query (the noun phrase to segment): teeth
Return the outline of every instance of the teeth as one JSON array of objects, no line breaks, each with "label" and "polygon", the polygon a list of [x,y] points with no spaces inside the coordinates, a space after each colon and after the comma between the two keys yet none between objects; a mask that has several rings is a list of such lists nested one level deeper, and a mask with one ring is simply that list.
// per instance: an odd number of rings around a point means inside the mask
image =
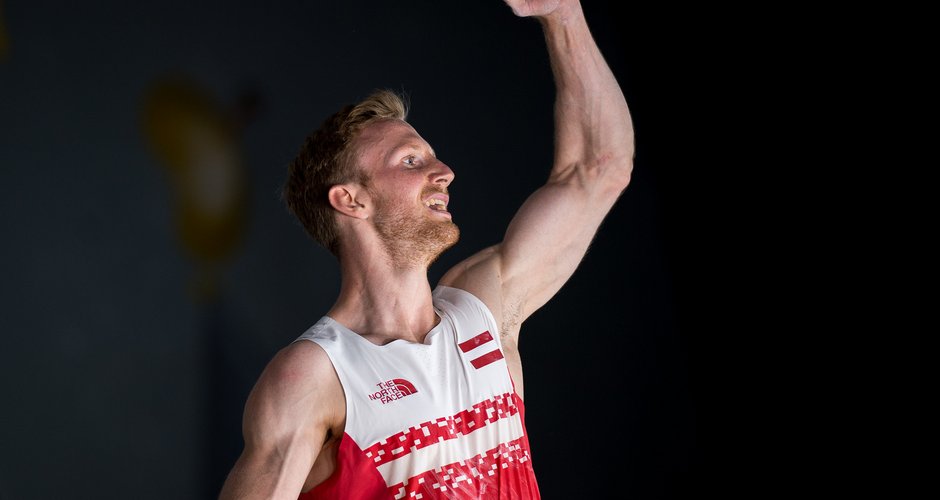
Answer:
[{"label": "teeth", "polygon": [[426,206],[430,207],[433,205],[438,205],[445,206],[446,208],[446,203],[442,200],[438,199],[431,199],[426,202]]}]

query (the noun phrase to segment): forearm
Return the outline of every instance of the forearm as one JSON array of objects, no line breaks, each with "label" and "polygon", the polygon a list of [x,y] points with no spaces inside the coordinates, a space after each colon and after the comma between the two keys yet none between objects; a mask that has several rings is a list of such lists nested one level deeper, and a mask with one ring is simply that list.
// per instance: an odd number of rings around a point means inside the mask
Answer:
[{"label": "forearm", "polygon": [[275,488],[276,480],[271,474],[266,474],[255,460],[243,454],[236,463],[226,479],[218,500],[235,500],[261,498],[266,498],[270,496],[270,492]]},{"label": "forearm", "polygon": [[633,126],[625,98],[615,78],[592,37],[579,2],[564,2],[556,11],[540,19],[545,35],[556,85],[555,122],[556,133],[553,178],[558,179],[576,175],[580,178],[598,178],[594,176],[583,177],[577,169],[587,170],[624,187],[629,180],[634,152]]},{"label": "forearm", "polygon": [[235,464],[227,479],[219,496],[219,500],[280,499],[296,499],[304,482],[309,466],[297,466],[298,463],[308,463],[305,456],[303,460],[294,459],[288,462],[276,453],[256,453],[246,450]]}]

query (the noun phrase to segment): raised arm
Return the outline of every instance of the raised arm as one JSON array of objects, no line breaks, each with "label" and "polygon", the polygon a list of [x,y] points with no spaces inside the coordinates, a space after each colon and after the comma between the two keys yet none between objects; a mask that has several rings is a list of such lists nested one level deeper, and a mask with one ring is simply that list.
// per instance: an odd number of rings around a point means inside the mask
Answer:
[{"label": "raised arm", "polygon": [[326,353],[318,346],[310,342],[298,342],[282,350],[269,364],[263,372],[246,403],[243,425],[245,448],[229,475],[220,495],[220,500],[249,499],[297,499],[325,442],[330,438],[341,434],[345,413],[345,404],[341,387]]},{"label": "raised arm", "polygon": [[506,0],[517,16],[537,16],[543,27],[556,84],[555,123],[555,159],[547,184],[531,195],[512,220],[501,244],[487,249],[458,265],[444,276],[442,284],[463,288],[481,297],[499,318],[504,335],[515,341],[520,323],[550,299],[570,277],[583,257],[600,224],[630,180],[634,153],[633,126],[625,99],[612,73],[591,36],[578,0],[548,0],[540,1]]}]

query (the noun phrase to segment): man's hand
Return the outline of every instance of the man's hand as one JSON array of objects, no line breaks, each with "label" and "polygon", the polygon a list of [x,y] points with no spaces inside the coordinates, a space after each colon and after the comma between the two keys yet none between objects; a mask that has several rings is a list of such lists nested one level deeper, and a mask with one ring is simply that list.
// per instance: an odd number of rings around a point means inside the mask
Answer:
[{"label": "man's hand", "polygon": [[520,17],[545,17],[555,13],[560,13],[573,5],[578,3],[579,0],[504,0],[507,5],[510,6],[515,14]]}]

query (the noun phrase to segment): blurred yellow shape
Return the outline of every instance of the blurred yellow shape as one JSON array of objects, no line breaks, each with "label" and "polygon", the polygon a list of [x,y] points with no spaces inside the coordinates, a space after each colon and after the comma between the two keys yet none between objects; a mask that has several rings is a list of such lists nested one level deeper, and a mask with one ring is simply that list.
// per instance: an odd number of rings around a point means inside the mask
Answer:
[{"label": "blurred yellow shape", "polygon": [[190,82],[180,79],[157,82],[146,95],[143,114],[144,133],[162,164],[169,172],[175,196],[175,213],[179,236],[185,248],[204,264],[217,263],[232,253],[240,241],[247,220],[247,194],[244,163],[238,143],[237,130],[231,119],[210,97],[207,92]]}]

